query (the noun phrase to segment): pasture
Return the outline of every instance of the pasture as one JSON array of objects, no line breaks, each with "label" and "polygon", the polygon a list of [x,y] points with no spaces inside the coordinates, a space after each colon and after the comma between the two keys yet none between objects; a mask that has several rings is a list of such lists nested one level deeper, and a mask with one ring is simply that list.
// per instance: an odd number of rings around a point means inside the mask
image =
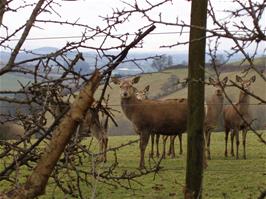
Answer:
[{"label": "pasture", "polygon": [[[236,160],[232,157],[224,158],[224,133],[215,133],[212,137],[212,160],[209,161],[209,166],[205,172],[204,177],[203,198],[215,199],[222,198],[234,199],[245,198],[257,198],[261,190],[266,187],[266,159],[265,146],[259,142],[255,135],[249,132],[247,142],[247,160],[243,160],[241,155],[240,160]],[[135,199],[148,198],[146,199],[179,198],[183,198],[182,190],[185,183],[186,153],[186,137],[185,135],[183,141],[184,155],[178,155],[178,142],[176,139],[176,150],[177,158],[171,160],[169,157],[161,162],[162,170],[157,174],[152,173],[136,179],[136,182],[132,181],[131,184],[132,190],[128,190],[119,186],[115,187],[109,186],[99,182],[95,184],[96,188],[96,194],[98,199],[110,198],[119,199],[130,198]],[[126,170],[132,171],[137,170],[139,159],[139,152],[138,143],[119,149],[117,156],[119,164],[115,174],[120,175]],[[110,147],[114,147],[138,138],[137,136],[112,136],[110,139]],[[110,152],[108,155],[109,160],[106,165],[101,165],[105,168],[112,163],[113,156]],[[150,144],[146,151],[146,163],[148,164]],[[50,198],[49,194],[42,198]],[[239,153],[242,155],[242,146]],[[155,164],[151,159],[150,164]],[[127,181],[121,184],[127,185]],[[85,185],[84,190],[89,189]],[[97,145],[95,142],[95,147],[97,151]],[[91,193],[88,192],[87,198]]]},{"label": "pasture", "polygon": [[[266,160],[265,145],[259,142],[255,134],[249,131],[247,139],[247,160],[243,160],[241,155],[239,161],[231,157],[224,158],[224,133],[214,133],[212,137],[212,160],[209,161],[209,166],[204,174],[203,198],[214,199],[218,198],[237,199],[241,198],[250,199],[257,198],[261,190],[265,190],[266,184],[265,175],[266,177]],[[85,198],[90,198],[94,190],[97,199],[111,198],[116,199],[122,199],[126,198],[139,199],[143,198],[152,199],[172,198],[175,199],[183,198],[182,190],[185,183],[186,153],[186,134],[183,138],[184,155],[178,155],[178,142],[176,139],[176,149],[177,157],[174,159],[167,158],[161,162],[162,169],[156,174],[153,173],[137,178],[130,182],[131,189],[124,188],[121,186],[129,186],[128,181],[121,181],[121,185],[112,186],[98,181],[97,179],[91,178],[92,184],[81,184],[80,186]],[[139,172],[138,168],[139,158],[139,152],[138,143],[123,147],[117,153],[118,164],[112,175],[120,176],[126,171]],[[52,180],[50,180],[45,195],[39,198],[45,199],[55,198],[72,198],[68,195],[64,195],[58,188]],[[127,142],[138,138],[138,136],[111,136],[109,140],[109,147],[115,147]],[[97,167],[98,171],[108,168],[114,161],[113,152],[108,152],[108,163],[102,163]],[[150,144],[146,151],[146,165],[153,165],[156,163],[149,158]],[[68,172],[62,172],[61,181],[68,183]],[[9,182],[1,181],[0,186],[2,191],[8,188]],[[25,177],[29,171],[21,169],[18,174]],[[92,149],[98,150],[98,144],[93,139]],[[91,162],[86,165],[80,165],[80,167],[90,170]],[[87,138],[84,142],[87,146],[90,142],[91,138]],[[20,178],[20,182],[24,182],[25,178]],[[242,147],[240,147],[240,153],[242,156]],[[1,162],[1,169],[4,166]],[[159,161],[156,157],[154,160]]]},{"label": "pasture", "polygon": [[[203,198],[215,199],[223,198],[230,199],[247,198],[252,199],[258,197],[261,190],[265,190],[266,184],[266,148],[251,131],[247,137],[247,160],[243,160],[242,155],[242,145],[240,145],[240,160],[236,160],[232,157],[224,158],[224,133],[213,133],[211,145],[212,160],[208,162],[209,166],[204,174]],[[156,174],[153,173],[139,177],[129,183],[127,180],[121,181],[121,185],[115,184],[114,186],[103,183],[94,178],[90,178],[91,184],[81,183],[80,187],[85,198],[91,198],[92,194],[95,194],[97,199],[112,198],[118,199],[130,198],[135,199],[146,198],[150,199],[173,198],[178,199],[183,197],[183,191],[185,182],[186,154],[186,134],[183,137],[183,143],[184,155],[178,155],[178,141],[176,140],[176,150],[177,158],[171,160],[169,157],[161,162],[162,169]],[[126,171],[138,173],[139,155],[139,144],[137,143],[124,147],[117,151],[117,159],[119,163],[113,173],[116,176],[120,176]],[[110,126],[111,134],[125,135],[132,134],[132,127],[128,120],[125,118],[120,106],[119,87],[112,84],[110,89],[109,87],[106,94],[110,94],[109,106],[119,112],[114,112],[115,118],[119,125],[119,127]],[[151,85],[150,94],[153,96],[158,94],[162,86],[172,74],[177,75],[181,80],[187,77],[187,69],[171,69],[160,73],[148,74],[143,75],[140,81],[140,83],[135,86],[139,89],[143,89],[147,85]],[[38,198],[72,198],[68,195],[64,195],[58,188],[53,180],[50,180],[45,195]],[[115,147],[127,142],[138,138],[138,136],[133,135],[129,136],[109,136],[109,147]],[[257,101],[252,99],[252,110],[256,115],[256,121],[265,122],[266,115],[265,105],[257,105]],[[261,78],[258,78],[252,87],[254,92],[264,99],[266,98],[265,83]],[[102,171],[110,167],[114,162],[114,157],[113,152],[108,152],[108,163],[98,165],[97,169]],[[187,93],[187,87],[164,97],[165,99],[186,97]],[[225,89],[234,102],[238,99],[239,90],[230,87]],[[15,175],[20,175],[19,183],[23,183],[30,171],[22,167]],[[71,183],[69,177],[69,173],[63,171],[60,175],[60,179],[66,186]],[[155,165],[157,158],[149,160],[148,155],[150,148],[150,143],[145,155],[146,165]],[[79,168],[91,170],[91,162],[88,157],[84,157],[87,164],[79,165]],[[11,183],[4,181],[0,181],[0,191],[7,190]],[[223,73],[221,77],[227,76],[233,81],[237,72],[231,72],[229,73]],[[206,97],[210,96],[213,90],[213,86],[206,86]],[[94,151],[98,151],[98,145],[94,139],[92,147]],[[84,139],[84,145],[89,145],[91,138]],[[2,160],[0,160],[0,168],[3,169],[4,165]],[[99,96],[100,87],[95,97]],[[131,189],[124,188],[129,185]],[[162,140],[160,146],[162,149]]]}]

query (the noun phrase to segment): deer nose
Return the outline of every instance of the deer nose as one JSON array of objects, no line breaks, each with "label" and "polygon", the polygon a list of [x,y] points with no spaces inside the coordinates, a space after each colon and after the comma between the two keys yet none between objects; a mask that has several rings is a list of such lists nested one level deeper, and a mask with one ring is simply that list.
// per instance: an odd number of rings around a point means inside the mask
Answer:
[{"label": "deer nose", "polygon": [[122,95],[122,97],[128,97],[128,93],[127,92],[123,92]]}]

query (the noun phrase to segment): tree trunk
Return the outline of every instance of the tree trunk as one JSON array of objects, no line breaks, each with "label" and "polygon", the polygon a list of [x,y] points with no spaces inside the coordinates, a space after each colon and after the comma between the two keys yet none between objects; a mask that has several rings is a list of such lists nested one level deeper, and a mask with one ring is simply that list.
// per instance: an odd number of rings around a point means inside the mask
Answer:
[{"label": "tree trunk", "polygon": [[187,159],[186,181],[185,196],[186,199],[195,199],[201,198],[202,188],[203,171],[204,139],[203,125],[204,123],[204,78],[205,54],[206,34],[205,27],[206,29],[207,4],[207,0],[192,0],[191,17],[190,43],[189,48],[189,71],[188,76],[189,80],[188,89],[188,136]]}]

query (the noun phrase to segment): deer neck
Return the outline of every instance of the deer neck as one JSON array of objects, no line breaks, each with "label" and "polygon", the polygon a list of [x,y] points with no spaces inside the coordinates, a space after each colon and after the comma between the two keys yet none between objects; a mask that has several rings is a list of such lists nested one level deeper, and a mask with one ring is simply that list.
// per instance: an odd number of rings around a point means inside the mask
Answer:
[{"label": "deer neck", "polygon": [[122,98],[121,101],[121,106],[124,113],[128,119],[131,119],[133,114],[136,110],[138,106],[138,105],[140,102],[141,101],[137,99],[136,96],[132,95],[134,96],[132,96],[128,98]]},{"label": "deer neck", "polygon": [[242,91],[241,92],[239,98],[238,104],[238,108],[239,112],[243,114],[248,113],[249,109],[249,103],[250,99],[248,94]]}]

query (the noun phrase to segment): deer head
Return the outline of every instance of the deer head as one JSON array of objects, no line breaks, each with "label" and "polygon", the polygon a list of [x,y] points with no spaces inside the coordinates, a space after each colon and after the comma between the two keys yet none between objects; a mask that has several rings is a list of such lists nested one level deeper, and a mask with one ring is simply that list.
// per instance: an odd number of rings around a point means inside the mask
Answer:
[{"label": "deer head", "polygon": [[254,81],[255,83],[256,77],[255,75],[253,76],[248,80],[243,80],[240,76],[236,75],[236,82],[239,82],[244,90],[249,90],[250,86]]},{"label": "deer head", "polygon": [[228,77],[226,77],[221,81],[217,80],[219,81],[213,79],[210,77],[209,76],[209,81],[211,85],[212,85],[216,88],[215,93],[217,96],[222,96],[223,92],[222,93],[222,88],[223,88],[225,87],[228,80]]},{"label": "deer head", "polygon": [[254,82],[255,82],[256,78],[256,76],[252,76],[251,78],[247,80],[244,80],[239,76],[237,74],[236,78],[236,82],[238,82],[242,85],[240,86],[244,89],[240,92],[239,98],[239,102],[242,103],[248,103],[249,97],[249,96],[246,91],[251,92],[250,89],[251,84]]},{"label": "deer head", "polygon": [[137,83],[138,83],[138,82],[140,78],[140,76],[136,76],[138,77],[134,77],[133,79],[129,79],[123,80],[122,81],[115,77],[112,77],[112,81],[115,85],[116,84],[120,86],[120,95],[122,99],[126,99],[132,97],[134,95],[135,95],[137,89],[132,85]]},{"label": "deer head", "polygon": [[148,93],[150,86],[148,86],[150,85],[146,86],[143,90],[139,91],[136,92],[136,95],[137,99],[141,100],[146,99],[148,99]]}]

